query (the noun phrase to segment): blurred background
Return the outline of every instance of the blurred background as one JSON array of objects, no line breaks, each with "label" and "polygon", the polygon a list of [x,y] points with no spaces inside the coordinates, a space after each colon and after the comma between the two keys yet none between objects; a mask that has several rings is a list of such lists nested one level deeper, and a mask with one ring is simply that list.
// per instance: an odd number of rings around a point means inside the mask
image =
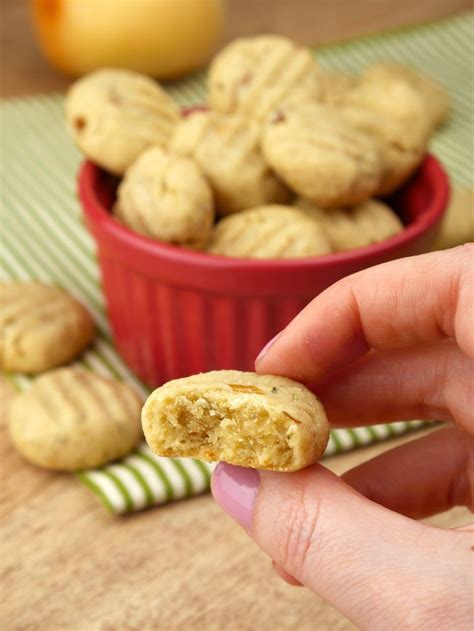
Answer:
[{"label": "blurred background", "polygon": [[[30,3],[25,0],[2,0],[0,20],[1,36],[1,97],[60,90],[69,84],[70,79],[50,66],[39,52],[36,34],[41,33],[44,48],[56,65],[69,69],[76,64],[88,63],[83,52],[87,50],[93,56],[103,52],[109,45],[109,65],[119,65],[117,57],[123,60],[130,52],[134,38],[146,47],[146,42],[162,42],[171,34],[168,48],[162,50],[161,60],[183,66],[184,72],[192,65],[199,65],[207,56],[209,50],[237,36],[265,33],[281,33],[307,44],[327,43],[395,27],[433,20],[473,8],[471,0],[431,0],[427,2],[414,2],[410,0],[362,0],[351,2],[343,0],[194,0],[37,0]],[[131,6],[141,19],[134,33],[129,10]],[[30,15],[33,10],[36,16],[36,29]],[[162,67],[152,74],[164,76]],[[221,16],[221,6],[225,4],[225,17]],[[178,44],[180,37],[189,44]],[[114,31],[119,41],[112,41]],[[102,51],[97,49],[97,37]],[[92,33],[84,35],[89,28]],[[76,39],[76,30],[81,32]]]}]

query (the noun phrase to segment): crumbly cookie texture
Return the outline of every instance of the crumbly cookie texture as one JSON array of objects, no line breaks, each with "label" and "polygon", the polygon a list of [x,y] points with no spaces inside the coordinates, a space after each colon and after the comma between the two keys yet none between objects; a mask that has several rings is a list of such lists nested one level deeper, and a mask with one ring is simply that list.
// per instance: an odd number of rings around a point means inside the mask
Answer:
[{"label": "crumbly cookie texture", "polygon": [[146,440],[153,451],[159,455],[176,457],[189,456],[211,461],[224,461],[241,466],[280,471],[295,471],[314,463],[324,452],[329,436],[329,426],[323,406],[311,392],[300,384],[283,377],[227,370],[199,374],[169,382],[153,392],[146,402],[142,412],[142,424]]},{"label": "crumbly cookie texture", "polygon": [[296,206],[303,210],[320,224],[333,250],[338,252],[365,246],[385,240],[403,230],[403,224],[395,213],[383,202],[373,199],[368,200],[352,208],[346,209],[332,209],[328,211],[317,207],[309,201],[299,197],[295,202]]},{"label": "crumbly cookie texture", "polygon": [[217,224],[212,238],[208,247],[208,251],[214,254],[238,257],[261,258],[286,258],[321,255],[327,254],[333,251],[320,225],[300,210],[289,206],[275,205],[269,205],[250,209],[223,219]]},{"label": "crumbly cookie texture", "polygon": [[396,62],[388,61],[382,61],[369,65],[362,74],[362,82],[374,82],[383,84],[385,81],[395,79],[405,81],[420,94],[423,99],[425,107],[425,115],[429,120],[433,130],[439,126],[445,121],[449,114],[450,102],[447,92],[443,86],[435,80],[426,74],[411,67]]},{"label": "crumbly cookie texture", "polygon": [[152,146],[164,147],[180,117],[179,108],[169,95],[152,79],[131,71],[112,69],[104,69],[92,73],[74,83],[68,92],[65,105],[67,126],[75,142],[81,151],[91,160],[114,174],[121,175],[144,150]]},{"label": "crumbly cookie texture", "polygon": [[44,468],[58,470],[75,470],[99,466],[123,456],[130,452],[141,438],[140,413],[142,401],[128,384],[108,379],[82,369],[69,367],[55,370],[37,378],[29,389],[16,396],[9,406],[7,413],[7,422],[13,443],[23,456],[31,462]]},{"label": "crumbly cookie texture", "polygon": [[71,361],[93,340],[95,332],[93,320],[86,309],[63,289],[38,282],[12,282],[0,284],[0,365],[3,370],[17,372],[38,373]]},{"label": "crumbly cookie texture", "polygon": [[264,35],[256,37],[237,39],[221,51],[214,59],[210,67],[208,77],[208,97],[211,108],[227,114],[236,114],[262,120],[280,104],[289,101],[317,101],[321,93],[319,69],[313,55],[308,48],[300,46],[287,38],[275,35]]},{"label": "crumbly cookie texture", "polygon": [[170,243],[192,247],[200,246],[210,237],[214,219],[213,198],[211,188],[195,161],[189,158],[173,155],[159,148],[151,148],[144,152],[127,171],[119,186],[113,212],[124,224],[139,233]]},{"label": "crumbly cookie texture", "polygon": [[270,168],[264,159],[260,147],[261,127],[257,122],[238,116],[228,116],[214,112],[204,112],[200,111],[185,117],[178,126],[170,141],[169,150],[181,156],[190,156],[195,159],[208,179],[214,192],[217,211],[222,215],[234,213],[250,207],[267,203],[288,201],[290,197],[288,189]]},{"label": "crumbly cookie texture", "polygon": [[354,205],[372,196],[379,185],[383,169],[377,141],[374,137],[359,130],[344,119],[338,108],[327,105],[303,103],[290,105],[280,108],[268,122],[264,130],[262,146],[264,155],[277,174],[295,191],[321,207],[329,208]]},{"label": "crumbly cookie texture", "polygon": [[377,195],[386,195],[399,188],[420,164],[425,154],[432,127],[426,112],[425,101],[419,92],[405,80],[388,75],[383,81],[361,80],[353,90],[349,91],[345,100],[340,109],[345,120],[369,134],[379,142],[384,168],[383,176],[375,193]]}]

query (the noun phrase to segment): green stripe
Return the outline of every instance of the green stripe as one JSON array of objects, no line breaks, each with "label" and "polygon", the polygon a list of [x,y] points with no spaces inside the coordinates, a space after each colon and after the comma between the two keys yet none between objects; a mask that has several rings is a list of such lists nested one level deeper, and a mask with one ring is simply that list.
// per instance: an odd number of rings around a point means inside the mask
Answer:
[{"label": "green stripe", "polygon": [[331,436],[335,445],[335,454],[340,453],[344,450],[342,445],[338,436],[338,432],[342,430],[332,430],[331,432]]},{"label": "green stripe", "polygon": [[87,472],[76,472],[75,475],[78,479],[98,496],[102,501],[105,506],[111,513],[116,514],[117,511],[109,499],[109,498],[97,484],[88,476]]},{"label": "green stripe", "polygon": [[168,478],[158,463],[152,458],[142,451],[134,452],[136,456],[141,458],[149,464],[155,471],[163,484],[165,491],[166,496],[165,501],[171,501],[174,497],[174,490]]},{"label": "green stripe", "polygon": [[361,446],[361,442],[359,438],[352,428],[347,428],[346,430],[348,434],[351,438],[353,442],[353,444],[352,448],[359,447]]},{"label": "green stripe", "polygon": [[149,506],[154,504],[155,500],[154,496],[152,492],[145,479],[139,470],[134,467],[134,465],[127,461],[127,462],[123,464],[135,478],[141,487],[145,495],[146,499],[146,505]]},{"label": "green stripe", "polygon": [[203,477],[203,480],[206,487],[210,486],[211,475],[208,468],[206,467],[202,461],[195,459],[193,459],[193,461],[196,465],[200,471]]},{"label": "green stripe", "polygon": [[180,461],[174,458],[170,458],[170,460],[181,475],[183,479],[185,490],[185,494],[187,498],[193,494],[193,486],[192,481],[188,473]]},{"label": "green stripe", "polygon": [[124,500],[126,512],[133,509],[133,501],[128,489],[124,483],[112,472],[109,469],[105,468],[100,471],[106,476],[113,482],[114,482],[118,490],[122,496]]}]

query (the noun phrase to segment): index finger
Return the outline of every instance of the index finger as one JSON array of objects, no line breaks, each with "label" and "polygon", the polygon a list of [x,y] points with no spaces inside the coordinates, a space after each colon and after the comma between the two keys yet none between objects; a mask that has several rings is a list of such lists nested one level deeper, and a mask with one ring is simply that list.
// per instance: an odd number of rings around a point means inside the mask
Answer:
[{"label": "index finger", "polygon": [[396,349],[447,338],[454,338],[462,351],[474,359],[474,330],[473,326],[474,304],[474,245],[469,244],[454,249],[393,261],[357,273],[334,284],[313,300],[260,355],[256,362],[256,372],[278,374],[313,383],[325,377],[333,371],[358,359],[372,349],[380,351]]}]

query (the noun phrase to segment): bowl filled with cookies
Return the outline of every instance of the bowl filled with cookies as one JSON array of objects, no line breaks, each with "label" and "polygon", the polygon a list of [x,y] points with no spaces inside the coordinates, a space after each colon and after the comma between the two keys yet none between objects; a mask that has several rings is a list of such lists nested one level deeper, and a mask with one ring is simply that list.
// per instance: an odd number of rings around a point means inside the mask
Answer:
[{"label": "bowl filled with cookies", "polygon": [[392,62],[372,64],[358,77],[319,67],[310,50],[280,36],[262,36],[234,41],[217,55],[209,69],[207,103],[184,112],[154,80],[136,73],[112,69],[99,70],[73,84],[66,100],[67,125],[77,145],[87,157],[79,173],[79,194],[88,228],[95,239],[109,317],[116,345],[130,367],[150,386],[195,373],[223,369],[250,370],[260,348],[279,331],[316,295],[347,274],[390,260],[427,251],[434,240],[448,202],[450,184],[438,159],[426,152],[430,137],[448,116],[449,98],[438,84],[418,71]]}]

